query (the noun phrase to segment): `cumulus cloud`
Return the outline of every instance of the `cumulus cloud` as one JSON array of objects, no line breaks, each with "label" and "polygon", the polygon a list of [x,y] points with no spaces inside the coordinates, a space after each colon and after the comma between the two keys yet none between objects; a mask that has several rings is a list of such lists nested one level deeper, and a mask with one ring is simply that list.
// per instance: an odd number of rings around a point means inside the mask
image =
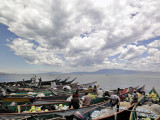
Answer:
[{"label": "cumulus cloud", "polygon": [[121,60],[130,60],[139,59],[143,53],[147,50],[147,48],[143,46],[130,45],[129,44],[126,48],[122,49],[120,56],[118,58]]},{"label": "cumulus cloud", "polygon": [[148,44],[148,47],[160,47],[160,40],[154,40],[153,42]]},{"label": "cumulus cloud", "polygon": [[[1,3],[0,8],[0,22],[8,26],[8,30],[16,34],[19,38],[14,39],[8,45],[15,53],[17,55],[22,56],[27,63],[32,64],[41,64],[65,66],[66,68],[77,67],[81,67],[88,66],[92,69],[91,65],[92,67],[98,66],[99,68],[104,67],[109,64],[119,67],[125,66],[125,63],[121,64],[116,63],[115,59],[113,64],[109,62],[108,57],[120,53],[119,59],[122,60],[122,59],[127,61],[140,59],[142,54],[148,49],[143,46],[128,45],[131,43],[134,43],[156,37],[160,35],[159,28],[160,30],[160,14],[159,1],[145,0],[140,1],[124,0],[119,1],[115,0],[108,0],[107,2],[102,0],[88,1],[90,0],[60,0],[62,1],[57,0],[51,1],[53,0],[38,0],[40,1],[32,0],[23,1],[19,0],[16,1],[12,0],[8,0],[6,1],[0,0]],[[148,44],[148,48],[152,46],[157,43]],[[123,48],[124,44],[128,47]]]}]

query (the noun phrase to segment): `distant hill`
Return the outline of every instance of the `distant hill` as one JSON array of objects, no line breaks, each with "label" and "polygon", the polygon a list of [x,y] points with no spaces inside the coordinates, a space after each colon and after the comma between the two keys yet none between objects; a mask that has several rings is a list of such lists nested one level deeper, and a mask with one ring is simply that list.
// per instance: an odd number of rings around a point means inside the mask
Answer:
[{"label": "distant hill", "polygon": [[61,72],[46,72],[49,74],[61,74]]},{"label": "distant hill", "polygon": [[0,75],[4,75],[8,73],[0,72]]},{"label": "distant hill", "polygon": [[129,74],[142,73],[159,73],[157,72],[143,71],[138,71],[130,70],[116,69],[100,69],[100,70],[93,72],[73,72],[71,73],[78,74]]}]

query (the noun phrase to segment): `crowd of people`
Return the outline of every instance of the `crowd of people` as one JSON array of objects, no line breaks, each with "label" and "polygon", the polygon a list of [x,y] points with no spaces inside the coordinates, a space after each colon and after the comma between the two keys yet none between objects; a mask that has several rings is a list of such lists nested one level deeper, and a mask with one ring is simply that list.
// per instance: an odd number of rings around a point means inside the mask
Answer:
[{"label": "crowd of people", "polygon": [[[70,102],[69,108],[74,107],[72,108],[77,109],[81,106],[79,105],[82,104],[82,106],[90,106],[92,100],[91,95],[90,97],[87,91],[84,96],[81,98],[79,98],[79,91],[77,88],[76,92],[72,95],[71,104]],[[98,99],[99,98],[105,97],[103,95],[104,93],[102,89],[101,88],[99,89],[98,90],[96,85],[93,87],[92,94],[97,95]]]}]

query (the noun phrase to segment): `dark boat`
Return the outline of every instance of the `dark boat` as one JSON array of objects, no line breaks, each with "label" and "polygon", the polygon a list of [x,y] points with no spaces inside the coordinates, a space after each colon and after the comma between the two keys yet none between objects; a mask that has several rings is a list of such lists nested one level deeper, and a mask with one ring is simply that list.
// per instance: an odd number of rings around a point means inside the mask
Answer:
[{"label": "dark boat", "polygon": [[[150,99],[155,100],[158,98],[158,100],[160,96],[159,95],[156,91],[154,87],[153,87],[151,91],[145,96],[142,97],[139,101],[140,102],[137,102],[133,108],[131,113],[130,116],[129,120],[133,120],[137,119],[138,120],[138,119],[147,118],[147,117],[151,120],[160,120],[160,115],[155,118],[153,118],[153,115],[149,115],[147,114],[151,112],[146,113],[148,112],[145,111],[140,111],[137,110],[138,106],[144,107],[143,106],[144,102],[145,103],[145,107],[146,106],[149,99],[152,100]],[[153,104],[149,102],[150,106],[150,110],[152,110],[152,106],[150,105]],[[142,112],[142,114],[140,114],[140,117],[137,112],[141,113]],[[160,105],[159,108],[160,110]]]},{"label": "dark boat", "polygon": [[66,81],[65,84],[66,85],[70,84],[77,79],[77,77],[75,78],[74,79],[70,81]]},{"label": "dark boat", "polygon": [[58,81],[60,82],[56,84],[59,85],[65,85],[66,81],[71,77],[67,77],[69,78],[66,78],[62,81]]}]

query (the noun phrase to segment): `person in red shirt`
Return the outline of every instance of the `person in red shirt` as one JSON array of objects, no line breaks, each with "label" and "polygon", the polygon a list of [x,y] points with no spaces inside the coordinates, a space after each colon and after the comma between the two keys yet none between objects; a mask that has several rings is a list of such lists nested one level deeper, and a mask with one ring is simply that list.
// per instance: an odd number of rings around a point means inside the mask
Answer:
[{"label": "person in red shirt", "polygon": [[77,99],[79,97],[78,90],[78,88],[74,94]]}]

